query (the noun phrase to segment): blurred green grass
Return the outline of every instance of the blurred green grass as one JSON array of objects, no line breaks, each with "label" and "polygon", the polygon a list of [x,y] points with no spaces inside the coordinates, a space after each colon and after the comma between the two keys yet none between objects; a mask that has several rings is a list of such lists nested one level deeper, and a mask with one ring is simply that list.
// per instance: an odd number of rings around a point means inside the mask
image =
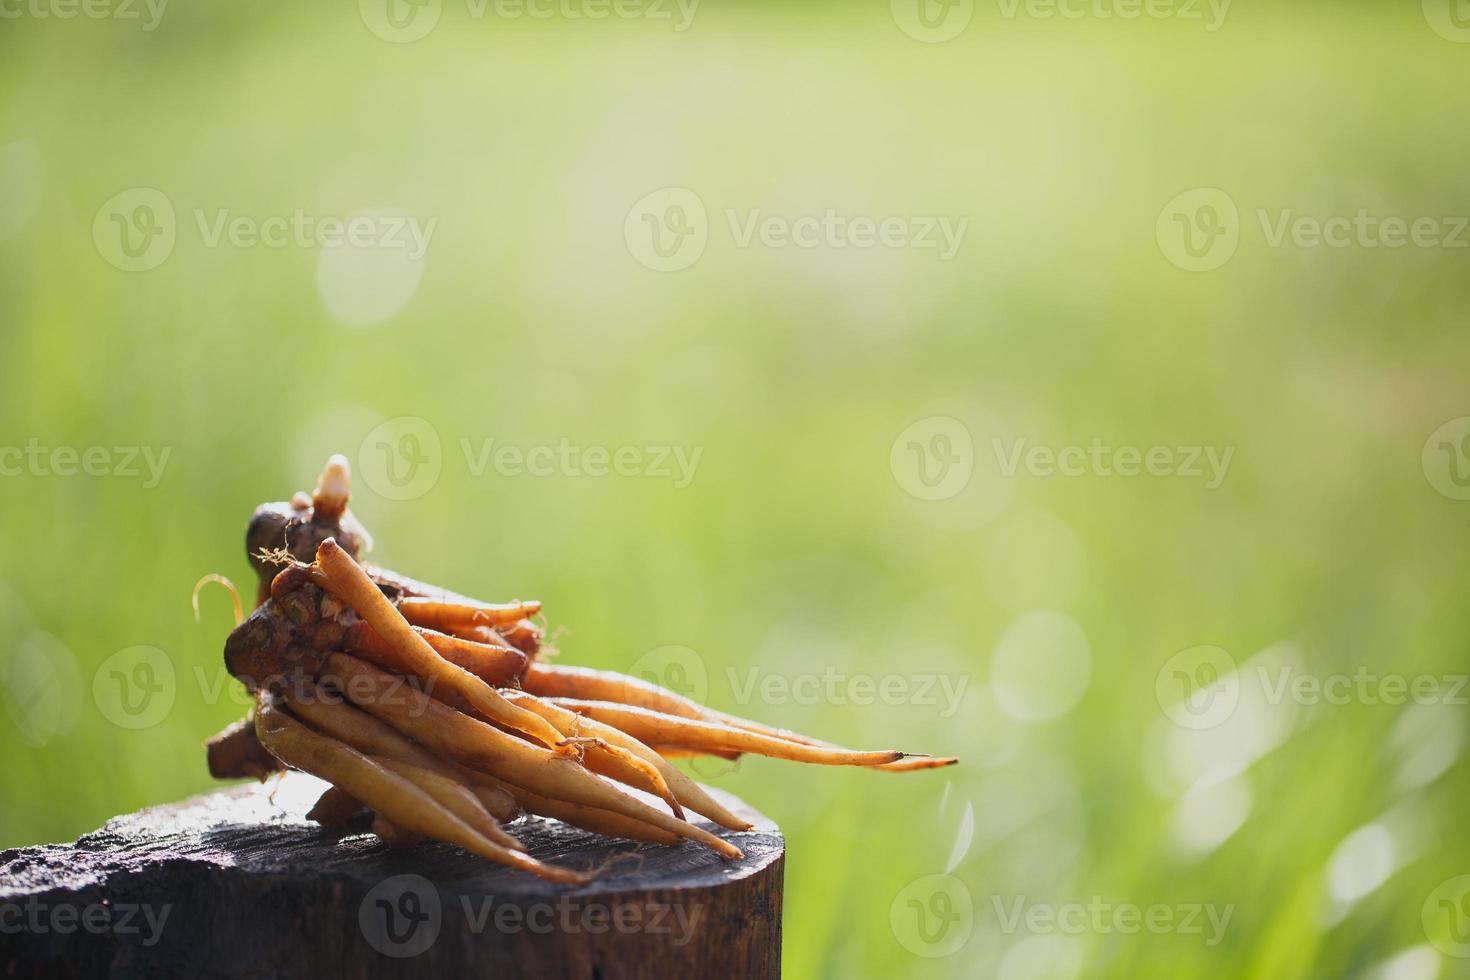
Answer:
[{"label": "blurred green grass", "polygon": [[[170,447],[163,481],[24,475],[0,480],[0,657],[6,674],[0,845],[69,839],[117,813],[209,788],[200,742],[243,710],[218,684],[228,604],[211,592],[195,625],[188,590],[210,570],[244,581],[243,524],[254,504],[307,488],[326,452],[358,453],[375,424],[405,414],[428,420],[442,441],[442,476],[422,498],[395,503],[361,486],[355,504],[388,564],[478,595],[543,598],[568,662],[624,669],[666,644],[698,651],[711,703],[835,739],[962,755],[962,768],[904,778],[756,761],[698,771],[776,817],[790,838],[784,959],[790,976],[1090,976],[1353,977],[1426,940],[1420,908],[1438,883],[1468,871],[1463,707],[1275,706],[1270,748],[1240,755],[1221,807],[1246,811],[1225,841],[1189,853],[1177,845],[1192,743],[1159,710],[1155,677],[1176,651],[1213,643],[1241,662],[1283,643],[1307,673],[1463,674],[1466,504],[1437,495],[1421,471],[1420,447],[1442,421],[1467,414],[1464,251],[1268,247],[1254,212],[1454,216],[1470,213],[1464,98],[1467,50],[1430,32],[1416,5],[1235,7],[1217,33],[1179,22],[1007,19],[985,6],[956,41],[925,46],[897,31],[886,6],[706,6],[685,33],[647,22],[473,22],[453,6],[424,41],[391,45],[369,34],[353,8],[171,6],[155,33],[108,22],[8,21],[0,145],[24,140],[42,166],[8,174],[0,216],[34,210],[0,242],[0,445]],[[376,327],[341,326],[323,305],[317,248],[205,248],[192,213],[347,215],[379,206],[438,220],[418,289],[399,313]],[[1086,634],[1092,674],[1084,696],[1060,718],[1023,724],[1000,711],[990,685],[995,644],[1019,615],[1059,609]],[[815,213],[826,207],[869,216],[943,214],[970,219],[960,253],[736,248],[723,212]],[[1219,490],[1186,478],[1000,476],[991,436],[1047,445],[1207,445],[1237,449]],[[695,480],[473,475],[460,446],[489,439],[516,445],[679,445],[703,450]],[[1005,934],[995,904],[1085,902],[1094,894],[1116,903],[1234,905],[1222,943],[1187,934]],[[936,673],[968,686],[963,709],[949,718],[934,705],[739,704],[732,677],[809,675],[827,668],[874,678]],[[1154,219],[1174,194],[1197,186],[1225,188],[1242,212],[1239,252],[1216,272],[1185,273],[1160,254]],[[163,190],[180,215],[176,250],[158,269],[129,275],[107,264],[91,240],[94,213],[116,192],[139,185]],[[938,414],[963,419],[975,437],[977,477],[953,500],[916,501],[890,470],[890,446],[910,422]],[[630,256],[623,219],[644,194],[668,186],[693,188],[710,211],[710,246],[690,269],[659,275]],[[910,881],[949,870],[974,898],[974,932],[954,957],[916,957],[889,918]],[[109,722],[93,686],[104,660],[139,643],[165,650],[176,670],[174,703],[162,722],[136,731]],[[1452,761],[1428,781],[1404,782],[1404,756],[1429,751]],[[1335,902],[1330,869],[1377,886]],[[1388,846],[1340,847],[1368,825],[1390,828]],[[1433,975],[1462,976],[1465,962],[1426,950]]]}]

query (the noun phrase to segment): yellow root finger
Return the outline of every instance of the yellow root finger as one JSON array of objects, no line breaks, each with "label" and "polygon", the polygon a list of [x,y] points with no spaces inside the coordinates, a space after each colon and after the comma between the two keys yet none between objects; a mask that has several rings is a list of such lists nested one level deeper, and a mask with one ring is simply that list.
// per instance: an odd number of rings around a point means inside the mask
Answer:
[{"label": "yellow root finger", "polygon": [[511,791],[521,806],[528,812],[551,818],[601,835],[666,845],[678,845],[682,839],[679,835],[653,826],[643,821],[610,811],[553,799],[513,786]]},{"label": "yellow root finger", "polygon": [[440,759],[420,745],[370,714],[348,704],[338,695],[313,685],[286,690],[286,700],[292,711],[318,729],[369,756],[377,756],[436,772],[468,787],[498,824],[508,823],[520,816],[515,800],[502,789],[485,783],[474,774],[451,762]]},{"label": "yellow root finger", "polygon": [[730,860],[743,856],[738,847],[702,829],[675,818],[628,796],[570,759],[500,731],[396,682],[395,678],[345,654],[332,654],[328,659],[330,670],[344,680],[342,687],[368,711],[438,754],[517,786],[527,788],[543,796],[617,812],[652,824],[709,847]]},{"label": "yellow root finger", "polygon": [[704,709],[704,720],[752,732],[801,744],[831,748],[841,747],[787,729],[779,728],[712,709]]},{"label": "yellow root finger", "polygon": [[[711,711],[711,716],[723,719],[732,726],[814,747],[844,751],[840,746],[783,729],[775,729],[729,715]],[[957,764],[959,760],[955,757],[938,757],[915,754],[894,762],[871,767],[874,771],[895,772],[910,772],[941,768]]]},{"label": "yellow root finger", "polygon": [[[630,752],[657,769],[670,790],[682,805],[729,829],[748,830],[753,826],[725,808],[687,776],[642,742],[618,728],[578,714],[568,709],[524,693],[506,691],[505,696],[511,701],[541,715],[563,732],[569,734],[580,732],[603,739]],[[594,755],[589,765],[592,769],[622,779],[616,772],[608,772]],[[623,778],[622,781],[641,788],[649,788]]]},{"label": "yellow root finger", "polygon": [[[709,711],[709,720],[719,720],[730,726],[807,746],[840,751],[846,751],[840,746],[783,729],[776,729],[719,712]],[[937,757],[914,754],[894,762],[867,767],[873,770],[887,772],[909,772],[941,768],[957,764],[959,760],[955,757]],[[709,754],[733,760],[739,758],[739,753],[701,752],[681,747],[671,749],[686,755]],[[671,747],[660,746],[659,751],[667,756]]]},{"label": "yellow root finger", "polygon": [[584,883],[589,877],[578,872],[541,863],[524,854],[490,841],[414,784],[339,741],[313,731],[268,702],[261,703],[256,716],[257,733],[263,745],[285,763],[329,781],[376,811],[383,819],[404,830],[457,845],[490,860],[530,872],[551,881]]},{"label": "yellow root finger", "polygon": [[513,626],[521,620],[537,615],[542,607],[539,601],[520,602],[498,605],[479,603],[459,603],[424,597],[406,597],[400,601],[399,608],[410,623],[448,633],[454,633],[479,626],[496,628]]},{"label": "yellow root finger", "polygon": [[522,809],[512,794],[502,786],[493,784],[487,777],[456,766],[459,773],[481,804],[496,821],[503,825],[518,819],[521,815]]},{"label": "yellow root finger", "polygon": [[709,751],[694,749],[682,746],[675,746],[660,744],[656,744],[650,747],[666,759],[696,758],[708,756],[734,761],[739,759],[742,754],[737,752]]},{"label": "yellow root finger", "polygon": [[945,767],[959,763],[957,757],[910,756],[896,762],[874,767],[877,771],[896,772],[904,772],[925,770]]},{"label": "yellow root finger", "polygon": [[582,667],[536,662],[528,668],[522,682],[523,689],[531,694],[543,697],[565,697],[591,701],[603,701],[637,706],[671,715],[693,719],[704,719],[707,709],[682,696],[644,680],[615,672]]},{"label": "yellow root finger", "polygon": [[[777,728],[709,708],[650,682],[616,672],[564,665],[533,663],[526,670],[522,685],[527,692],[542,697],[563,697],[586,701],[601,701],[638,707],[673,716],[725,725],[792,742],[835,749],[840,747],[785,729]],[[686,755],[708,754],[734,758],[737,754],[688,749]]]},{"label": "yellow root finger", "polygon": [[646,743],[674,744],[691,749],[746,752],[782,759],[830,765],[879,766],[903,759],[906,754],[898,751],[858,751],[809,745],[712,722],[676,717],[628,705],[557,698],[552,702],[613,726]]},{"label": "yellow root finger", "polygon": [[560,745],[567,746],[592,747],[631,768],[644,778],[652,790],[669,805],[672,813],[678,819],[685,819],[684,813],[677,799],[670,790],[666,781],[655,765],[635,755],[628,750],[610,744],[602,738],[586,736],[575,736],[566,738]]},{"label": "yellow root finger", "polygon": [[471,790],[454,780],[438,772],[381,756],[374,756],[373,760],[393,772],[412,782],[433,797],[449,811],[493,842],[513,850],[524,851],[525,847],[520,841],[504,831]]},{"label": "yellow root finger", "polygon": [[[808,746],[844,751],[840,746],[788,730],[775,728],[707,708],[707,720],[722,722],[733,727]],[[910,755],[895,762],[869,767],[874,770],[888,772],[909,772],[940,768],[956,764],[960,761],[955,757],[937,757],[918,755]],[[726,753],[725,758],[738,758]]]},{"label": "yellow root finger", "polygon": [[[524,671],[529,659],[526,654],[504,643],[481,643],[415,626],[415,630],[439,656],[490,684],[498,686],[516,683]],[[348,628],[343,644],[344,649],[396,672],[413,674],[416,664],[364,622],[359,622]]]},{"label": "yellow root finger", "polygon": [[320,544],[316,561],[330,583],[330,591],[357,612],[379,636],[394,646],[405,659],[413,675],[442,684],[464,697],[485,717],[537,739],[550,747],[562,739],[559,732],[539,716],[510,704],[483,680],[440,656],[383,594],[352,557],[330,537]]},{"label": "yellow root finger", "polygon": [[[514,647],[521,650],[534,660],[542,650],[542,629],[529,619],[523,619],[513,625],[499,628],[496,632],[507,642]],[[477,628],[465,632],[466,638],[477,639],[481,628]]]}]

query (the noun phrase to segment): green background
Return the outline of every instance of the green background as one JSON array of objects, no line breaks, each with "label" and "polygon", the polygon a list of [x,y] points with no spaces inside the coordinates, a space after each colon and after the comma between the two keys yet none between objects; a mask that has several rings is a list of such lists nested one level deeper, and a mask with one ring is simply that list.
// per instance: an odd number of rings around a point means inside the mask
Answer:
[{"label": "green background", "polygon": [[[1386,705],[1354,688],[1343,705],[1264,695],[1252,677],[1464,676],[1469,512],[1430,433],[1469,412],[1465,248],[1272,245],[1260,215],[1446,217],[1470,214],[1470,47],[1436,34],[1419,5],[1233,4],[1218,31],[1182,18],[1044,18],[982,2],[959,37],[930,45],[900,31],[887,5],[701,5],[687,31],[650,18],[507,20],[446,1],[434,31],[410,44],[375,37],[353,5],[174,3],[153,32],[120,20],[13,18],[0,26],[0,446],[167,448],[162,480],[23,471],[0,479],[0,846],[72,839],[113,814],[209,789],[201,741],[244,711],[220,670],[229,603],[208,591],[196,625],[188,593],[213,570],[249,584],[241,538],[252,506],[309,487],[327,452],[346,452],[359,472],[355,509],[375,534],[379,561],[486,598],[541,597],[567,662],[628,670],[663,646],[704,677],[709,703],[845,743],[959,754],[961,767],[905,777],[750,759],[697,771],[778,819],[789,838],[784,960],[789,976],[1466,977],[1430,893],[1469,869],[1464,704]],[[311,246],[209,247],[196,216],[346,215],[388,208],[437,224],[417,267]],[[740,246],[728,215],[821,215],[968,218],[961,249]],[[494,445],[678,446],[702,452],[694,479],[475,472],[463,449]],[[994,447],[1026,446],[1233,447],[1226,477],[1006,474]],[[161,190],[176,211],[173,253],[149,271],[118,270],[92,236],[99,208],[135,186]],[[1225,932],[1005,929],[1015,902],[1058,910],[1093,902],[1232,910]],[[708,246],[687,269],[658,273],[639,262],[624,221],[647,193],[687,187],[705,206]],[[1179,192],[1218,187],[1239,207],[1237,251],[1212,272],[1179,269],[1155,220]],[[1241,666],[1235,712],[1200,733],[1169,721],[1175,655],[1216,645]],[[411,501],[374,493],[375,426],[406,415],[438,436],[437,480]],[[970,481],[945,500],[918,499],[904,431],[938,415],[964,424]],[[163,650],[172,673],[156,725],[119,725],[109,657],[139,644]],[[941,912],[919,879],[942,874],[950,905],[968,895],[974,916],[945,926],[958,952],[916,942],[909,898]],[[740,697],[750,676],[794,684],[833,671],[841,697]],[[888,703],[852,704],[854,678],[906,690]],[[345,293],[382,321],[354,327],[328,301]],[[922,695],[924,677],[964,686],[958,705]],[[420,276],[405,303],[381,297]]]}]

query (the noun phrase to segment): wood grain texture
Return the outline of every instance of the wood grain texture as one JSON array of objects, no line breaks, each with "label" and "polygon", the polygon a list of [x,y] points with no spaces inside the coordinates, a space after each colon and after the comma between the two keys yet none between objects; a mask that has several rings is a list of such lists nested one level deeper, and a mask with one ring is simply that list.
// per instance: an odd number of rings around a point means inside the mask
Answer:
[{"label": "wood grain texture", "polygon": [[775,977],[779,975],[784,841],[775,825],[730,795],[711,790],[725,805],[757,824],[752,832],[734,833],[703,824],[743,848],[745,859],[729,863],[697,845],[666,847],[603,838],[541,818],[526,818],[511,827],[537,858],[581,869],[602,869],[595,882],[579,887],[552,885],[434,842],[392,851],[360,828],[341,833],[322,830],[303,816],[325,784],[294,772],[278,784],[240,786],[116,818],[74,843],[0,851],[0,977],[396,977],[400,976],[625,978],[640,977]]}]

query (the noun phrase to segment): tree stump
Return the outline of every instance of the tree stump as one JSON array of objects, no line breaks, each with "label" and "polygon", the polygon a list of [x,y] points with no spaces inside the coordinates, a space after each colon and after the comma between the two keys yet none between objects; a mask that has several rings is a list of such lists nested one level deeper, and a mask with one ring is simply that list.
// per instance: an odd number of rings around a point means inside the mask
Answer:
[{"label": "tree stump", "polygon": [[325,783],[293,772],[279,782],[235,787],[113,819],[74,843],[0,851],[0,977],[346,977],[443,976],[617,978],[648,977],[774,977],[779,976],[784,843],[777,826],[730,795],[711,790],[725,805],[757,825],[751,832],[716,831],[742,847],[744,859],[728,863],[695,844],[668,847],[604,838],[542,818],[526,817],[511,828],[535,858],[602,873],[586,886],[553,885],[436,842],[392,850],[362,829],[327,831],[304,818]]}]

